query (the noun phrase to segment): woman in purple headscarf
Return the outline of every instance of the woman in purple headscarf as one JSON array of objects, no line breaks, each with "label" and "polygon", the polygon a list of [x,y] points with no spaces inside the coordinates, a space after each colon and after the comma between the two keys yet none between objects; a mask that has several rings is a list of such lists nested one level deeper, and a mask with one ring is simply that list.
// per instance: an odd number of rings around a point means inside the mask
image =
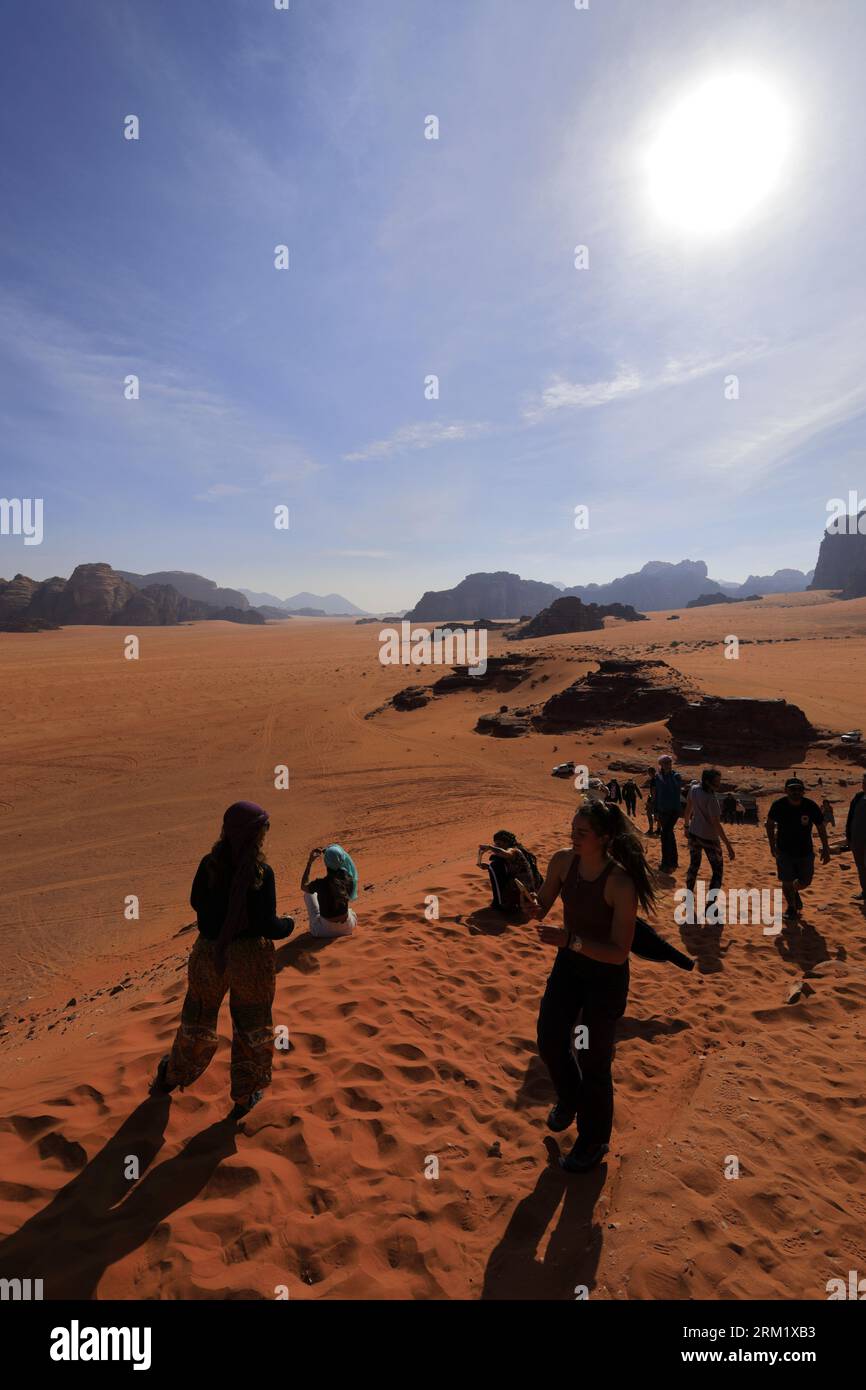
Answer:
[{"label": "woman in purple headscarf", "polygon": [[263,845],[269,826],[267,813],[255,803],[241,801],[226,809],[219,840],[202,860],[195,875],[190,901],[197,914],[199,934],[189,957],[187,990],[180,1025],[170,1054],[162,1059],[150,1091],[155,1095],[191,1085],[205,1070],[217,1049],[217,1022],[220,1005],[228,990],[232,1020],[231,1089],[235,1116],[245,1115],[260,1098],[270,1081],[274,1039],[271,1009],[275,990],[275,940],[287,937],[295,927],[292,917],[277,918],[274,873],[265,860]]}]

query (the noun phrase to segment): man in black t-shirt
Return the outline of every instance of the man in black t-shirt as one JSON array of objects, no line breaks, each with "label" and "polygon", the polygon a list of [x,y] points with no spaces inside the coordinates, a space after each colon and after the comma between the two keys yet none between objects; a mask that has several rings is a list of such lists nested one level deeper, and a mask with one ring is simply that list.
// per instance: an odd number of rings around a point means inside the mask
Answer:
[{"label": "man in black t-shirt", "polygon": [[826,865],[830,858],[829,846],[823,814],[817,803],[806,797],[804,784],[799,778],[791,777],[785,783],[786,796],[773,801],[768,813],[766,827],[771,852],[775,859],[787,905],[785,921],[795,920],[803,908],[799,890],[811,884],[814,871],[813,826],[817,829],[822,845],[821,862]]}]

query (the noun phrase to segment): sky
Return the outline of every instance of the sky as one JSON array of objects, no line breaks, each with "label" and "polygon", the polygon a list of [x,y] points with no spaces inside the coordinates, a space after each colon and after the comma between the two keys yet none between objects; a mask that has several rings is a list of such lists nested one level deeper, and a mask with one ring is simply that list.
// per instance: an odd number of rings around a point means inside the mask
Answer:
[{"label": "sky", "polygon": [[[588,0],[355,0],[220,0],[6,0],[0,21],[0,496],[44,499],[42,544],[0,535],[0,574],[44,578],[92,560],[139,572],[178,568],[274,595],[338,592],[371,612],[412,606],[424,590],[452,587],[469,572],[502,569],[561,584],[600,583],[654,560],[704,559],[716,580],[814,566],[830,499],[866,490],[861,441],[866,394],[863,260],[866,7],[858,0]],[[699,143],[686,177],[662,141],[684,100],[721,83],[724,147],[737,155],[731,186],[706,224],[693,185],[721,156]],[[731,98],[741,80],[767,95],[783,131],[762,164],[767,109]],[[755,159],[753,201],[736,216],[744,168]],[[681,202],[659,180],[660,147]],[[274,527],[274,507],[289,507],[289,529]],[[675,131],[703,129],[688,109]],[[129,115],[139,118],[138,140],[123,137]],[[139,399],[125,398],[128,376],[139,377]],[[275,247],[285,245],[289,269],[275,268]],[[577,506],[588,508],[588,526],[574,527]]]}]

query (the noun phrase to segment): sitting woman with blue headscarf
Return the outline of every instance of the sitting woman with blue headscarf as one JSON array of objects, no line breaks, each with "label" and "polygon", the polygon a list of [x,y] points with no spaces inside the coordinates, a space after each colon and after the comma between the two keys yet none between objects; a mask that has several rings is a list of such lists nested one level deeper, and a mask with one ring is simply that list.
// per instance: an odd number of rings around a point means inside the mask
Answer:
[{"label": "sitting woman with blue headscarf", "polygon": [[[356,914],[349,904],[357,898],[358,875],[353,860],[341,846],[333,844],[324,849],[315,848],[310,851],[306,867],[302,875],[301,886],[308,914],[310,934],[316,937],[333,937],[351,934],[357,924]],[[325,875],[316,879],[310,878],[313,863],[320,855],[324,858]]]}]

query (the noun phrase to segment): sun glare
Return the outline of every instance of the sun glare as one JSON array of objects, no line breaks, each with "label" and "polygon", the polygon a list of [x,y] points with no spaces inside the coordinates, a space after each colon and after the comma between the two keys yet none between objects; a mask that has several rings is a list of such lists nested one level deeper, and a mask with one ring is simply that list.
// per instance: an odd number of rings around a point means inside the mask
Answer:
[{"label": "sun glare", "polygon": [[647,155],[651,198],[659,216],[668,224],[690,234],[711,235],[725,233],[744,221],[777,186],[790,148],[790,123],[786,108],[771,85],[752,75],[732,74],[713,77],[685,94],[663,119]]}]

